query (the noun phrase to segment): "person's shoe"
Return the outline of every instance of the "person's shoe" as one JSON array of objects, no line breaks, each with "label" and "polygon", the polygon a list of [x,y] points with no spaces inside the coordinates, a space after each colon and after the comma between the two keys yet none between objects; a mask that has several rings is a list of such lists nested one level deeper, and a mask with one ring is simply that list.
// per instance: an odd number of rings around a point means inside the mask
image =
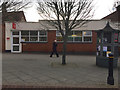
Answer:
[{"label": "person's shoe", "polygon": [[50,57],[52,57],[51,55]]},{"label": "person's shoe", "polygon": [[57,57],[59,57],[58,55]]}]

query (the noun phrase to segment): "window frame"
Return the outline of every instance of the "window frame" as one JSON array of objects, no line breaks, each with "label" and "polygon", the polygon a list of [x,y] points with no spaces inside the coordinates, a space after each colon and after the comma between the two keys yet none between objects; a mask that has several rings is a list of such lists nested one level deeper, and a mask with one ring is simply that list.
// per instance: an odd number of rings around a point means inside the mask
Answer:
[{"label": "window frame", "polygon": [[[81,33],[83,33],[82,38],[83,38],[82,41],[83,42],[86,42],[84,43],[88,42],[92,42],[92,38],[93,34],[92,36],[92,32],[93,31],[89,30],[91,33],[91,35],[84,35],[84,32],[87,30],[85,30]],[[85,41],[84,38],[85,37],[91,37],[91,41]]]},{"label": "window frame", "polygon": [[[30,30],[29,33],[29,42],[38,42],[38,31],[36,30],[34,31],[37,31],[37,35],[31,35],[30,31],[31,32],[34,30]],[[36,38],[37,36],[37,40],[35,41],[31,41],[31,38]]]},{"label": "window frame", "polygon": [[[39,32],[38,30],[38,38],[39,42],[47,42],[48,40],[48,32],[44,30],[40,30]],[[40,37],[46,37],[46,41],[40,41]],[[45,31],[46,33],[46,35],[40,35],[40,31]]]},{"label": "window frame", "polygon": [[[21,42],[25,43],[28,42],[47,42],[48,40],[48,34],[47,30],[21,30],[21,32],[24,31],[28,31],[29,33],[29,35],[22,35],[21,33]],[[30,35],[30,31],[37,31],[37,35]],[[28,37],[29,39],[29,41],[22,41],[22,37]],[[42,37],[46,37],[46,41],[40,41],[39,38]],[[32,41],[30,40],[31,36],[32,38],[37,37],[37,41]],[[40,31],[45,31],[46,33],[46,35],[40,35]]]},{"label": "window frame", "polygon": [[[92,42],[92,38],[93,34],[92,34],[92,30],[89,30],[91,33],[90,35],[84,35],[84,32],[86,31],[87,33],[87,30],[83,30],[82,31],[78,30],[74,30],[74,31],[72,31],[72,35],[69,36],[67,37],[71,37],[74,39],[71,41],[66,41],[69,43],[91,43]],[[74,36],[75,35],[75,31],[78,31],[82,32],[82,36],[76,36],[72,37],[73,34]],[[57,33],[57,32],[61,33],[57,30],[56,31],[56,40],[57,40],[57,37],[62,37],[62,35],[58,34]],[[91,39],[91,41],[84,41],[84,37],[90,37]],[[80,41],[75,41],[75,38],[78,37],[82,38],[82,40]],[[64,41],[56,41],[59,42],[63,42]]]},{"label": "window frame", "polygon": [[[57,37],[62,37],[63,38],[61,34],[58,30],[56,30],[56,40],[57,40]],[[56,41],[58,42],[63,42],[63,39],[62,41]],[[60,34],[57,33],[59,32]],[[64,33],[65,33],[65,32],[64,31]]]}]

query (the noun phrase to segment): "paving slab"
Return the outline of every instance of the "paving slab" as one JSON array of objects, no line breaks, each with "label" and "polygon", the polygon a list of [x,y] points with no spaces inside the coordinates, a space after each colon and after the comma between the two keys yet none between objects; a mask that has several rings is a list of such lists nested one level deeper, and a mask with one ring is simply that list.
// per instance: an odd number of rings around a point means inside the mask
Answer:
[{"label": "paving slab", "polygon": [[107,79],[106,81],[108,74],[108,70],[109,69],[96,66],[96,58],[95,56],[85,55],[67,55],[67,63],[66,65],[62,65],[61,62],[62,58],[61,54],[59,58],[58,58],[54,56],[53,58],[50,58],[48,54],[23,54],[25,53],[17,54],[7,53],[3,53],[3,58],[2,62],[3,68],[3,82],[2,80],[3,85],[18,85],[37,86],[61,86],[85,87],[118,87],[118,68],[114,68],[114,75],[115,85],[107,85]]}]

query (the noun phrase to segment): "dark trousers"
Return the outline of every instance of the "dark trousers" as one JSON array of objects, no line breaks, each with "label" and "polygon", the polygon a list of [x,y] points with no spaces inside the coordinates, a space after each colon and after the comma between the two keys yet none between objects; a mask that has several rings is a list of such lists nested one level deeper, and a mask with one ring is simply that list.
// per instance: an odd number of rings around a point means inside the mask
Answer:
[{"label": "dark trousers", "polygon": [[56,50],[55,50],[53,51],[52,51],[50,56],[51,58],[54,53],[55,53],[58,58],[59,56]]}]

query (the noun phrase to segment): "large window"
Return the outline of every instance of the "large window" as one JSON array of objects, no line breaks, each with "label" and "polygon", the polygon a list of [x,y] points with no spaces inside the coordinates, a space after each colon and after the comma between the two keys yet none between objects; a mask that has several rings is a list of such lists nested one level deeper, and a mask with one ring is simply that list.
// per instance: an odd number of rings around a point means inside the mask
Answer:
[{"label": "large window", "polygon": [[56,31],[56,40],[59,41],[63,41],[63,38],[60,32],[58,31]]},{"label": "large window", "polygon": [[86,42],[91,42],[92,40],[92,32],[90,31],[83,31],[83,41]]},{"label": "large window", "polygon": [[30,41],[34,41],[32,42],[37,41],[38,41],[38,31],[30,31]]},{"label": "large window", "polygon": [[21,41],[24,42],[46,42],[47,40],[47,31],[43,30],[39,31],[21,31]]},{"label": "large window", "polygon": [[29,31],[21,31],[21,41],[24,42],[29,41]]},{"label": "large window", "polygon": [[[92,31],[73,31],[72,30],[71,35],[68,36],[68,42],[92,42]],[[59,31],[56,31],[56,40],[59,41],[63,41],[62,35],[61,35]]]},{"label": "large window", "polygon": [[41,42],[43,42],[47,41],[47,32],[45,31],[39,31],[39,41]]}]

